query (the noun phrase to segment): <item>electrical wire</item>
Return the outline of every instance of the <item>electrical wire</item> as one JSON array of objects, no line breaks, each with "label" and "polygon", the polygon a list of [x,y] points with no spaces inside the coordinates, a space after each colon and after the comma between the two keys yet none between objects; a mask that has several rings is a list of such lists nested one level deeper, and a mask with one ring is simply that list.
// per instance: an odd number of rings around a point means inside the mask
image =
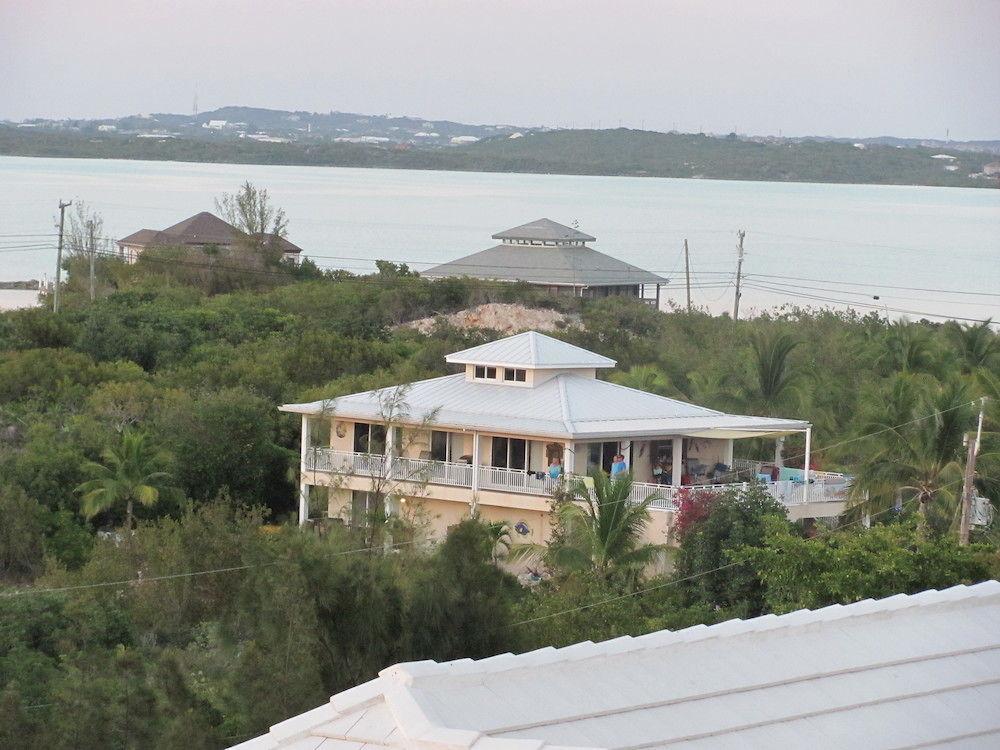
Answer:
[{"label": "electrical wire", "polygon": [[[66,586],[45,588],[24,588],[0,594],[0,598],[12,598],[24,595],[61,593],[71,591],[86,590],[179,579],[214,574],[233,572],[277,565],[288,561],[284,560],[276,560],[265,563],[258,563],[194,571],[189,571],[163,575]],[[392,549],[419,543],[432,543],[439,540],[435,538],[417,539],[382,546],[378,549]],[[328,557],[337,557],[366,552],[370,553],[378,550],[368,547],[338,551],[325,556]]]},{"label": "electrical wire", "polygon": [[[832,294],[839,294],[861,296],[870,299],[874,298],[871,292],[857,292],[844,289],[831,289],[809,285],[768,280],[760,283],[793,290],[802,290],[817,291]],[[909,302],[917,301],[926,302],[931,302],[949,305],[958,304],[959,300],[945,300],[925,298],[918,298],[889,295],[879,295],[880,299],[894,299]],[[995,295],[999,298],[997,302],[981,302],[962,300],[960,304],[1000,308],[1000,295]],[[744,275],[745,279],[750,277]]]},{"label": "electrical wire", "polygon": [[955,320],[980,324],[984,323],[989,319],[967,317],[892,307],[874,303],[867,303],[792,291],[786,289],[758,284],[744,284],[745,287],[777,294],[853,307],[861,307],[876,310],[883,310],[896,313],[948,320]]}]

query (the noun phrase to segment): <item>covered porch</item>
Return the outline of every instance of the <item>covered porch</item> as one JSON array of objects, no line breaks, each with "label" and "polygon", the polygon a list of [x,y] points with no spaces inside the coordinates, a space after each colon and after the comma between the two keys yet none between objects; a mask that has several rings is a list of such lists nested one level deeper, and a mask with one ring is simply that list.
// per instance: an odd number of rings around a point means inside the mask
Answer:
[{"label": "covered porch", "polygon": [[387,430],[379,425],[359,422],[340,423],[317,440],[307,433],[303,442],[310,447],[303,454],[303,471],[364,477],[379,476],[398,482],[468,488],[474,496],[482,491],[547,496],[570,477],[585,477],[597,468],[609,473],[615,455],[622,455],[634,481],[630,497],[636,504],[652,497],[651,510],[674,511],[683,495],[692,492],[722,492],[757,480],[777,500],[791,506],[844,500],[846,477],[829,473],[813,476],[806,456],[805,468],[778,477],[762,471],[764,465],[733,459],[735,436],[707,437],[677,435],[582,442],[471,431],[403,427]]}]

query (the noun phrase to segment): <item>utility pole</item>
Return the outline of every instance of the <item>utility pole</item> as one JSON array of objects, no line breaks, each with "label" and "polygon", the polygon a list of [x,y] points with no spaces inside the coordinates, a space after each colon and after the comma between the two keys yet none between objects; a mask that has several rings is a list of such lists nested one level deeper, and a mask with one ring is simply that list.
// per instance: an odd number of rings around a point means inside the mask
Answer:
[{"label": "utility pole", "polygon": [[89,237],[89,296],[92,303],[95,299],[95,259],[96,249],[95,244],[96,240],[94,236],[94,221],[88,221]]},{"label": "utility pole", "polygon": [[738,320],[739,308],[741,293],[742,267],[744,255],[744,246],[743,244],[746,232],[742,229],[737,232],[738,240],[738,252],[737,267],[735,281],[735,294],[733,318],[734,322]]},{"label": "utility pole", "polygon": [[684,242],[685,268],[686,278],[687,306],[687,312],[691,313],[691,298],[690,275],[688,243],[687,238]]},{"label": "utility pole", "polygon": [[984,396],[980,401],[980,408],[976,433],[974,438],[970,433],[967,437],[967,457],[965,469],[959,530],[959,545],[964,546],[969,544],[971,521],[972,500],[974,492],[974,483],[976,459],[978,454],[986,399]]},{"label": "utility pole", "polygon": [[59,200],[59,207],[60,215],[59,226],[57,256],[57,263],[55,285],[53,301],[53,312],[58,313],[60,308],[61,265],[64,235],[64,227],[65,209],[71,205],[73,201],[65,202]]}]

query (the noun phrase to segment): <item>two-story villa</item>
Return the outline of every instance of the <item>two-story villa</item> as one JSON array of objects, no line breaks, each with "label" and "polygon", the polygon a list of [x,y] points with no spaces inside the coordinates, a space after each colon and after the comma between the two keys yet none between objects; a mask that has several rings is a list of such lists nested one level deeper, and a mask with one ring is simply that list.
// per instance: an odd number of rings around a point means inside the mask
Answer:
[{"label": "two-story villa", "polygon": [[718,492],[748,476],[734,471],[734,440],[806,433],[805,469],[760,476],[771,493],[789,506],[791,518],[834,516],[842,512],[846,479],[839,475],[809,471],[810,424],[805,421],[730,414],[600,380],[597,372],[615,367],[615,360],[536,332],[527,332],[447,355],[446,361],[463,369],[457,374],[310,403],[283,405],[281,410],[303,415],[299,520],[304,524],[320,503],[322,515],[357,522],[383,496],[388,513],[399,513],[408,502],[426,513],[436,537],[475,508],[486,520],[504,520],[519,533],[519,541],[543,542],[548,538],[550,493],[555,485],[569,475],[586,475],[596,467],[608,471],[615,455],[623,455],[635,482],[631,497],[637,502],[655,494],[649,538],[662,543],[680,495],[687,487]]}]

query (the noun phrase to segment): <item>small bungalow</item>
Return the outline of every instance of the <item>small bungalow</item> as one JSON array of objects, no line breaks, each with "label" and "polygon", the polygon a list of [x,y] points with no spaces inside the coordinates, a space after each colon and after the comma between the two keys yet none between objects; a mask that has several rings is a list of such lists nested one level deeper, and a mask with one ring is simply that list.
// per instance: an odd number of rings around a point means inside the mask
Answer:
[{"label": "small bungalow", "polygon": [[[120,255],[129,263],[133,263],[144,250],[150,247],[183,246],[198,248],[213,246],[228,248],[235,244],[243,234],[236,227],[208,212],[201,212],[163,230],[141,229],[117,241]],[[282,258],[297,263],[303,250],[283,237],[276,237],[270,234],[263,234],[264,239],[274,241],[282,254]]]},{"label": "small bungalow", "polygon": [[[660,287],[670,281],[653,273],[592,249],[586,243],[596,241],[595,237],[545,218],[491,235],[501,243],[485,250],[431,268],[420,275],[430,278],[461,276],[504,282],[523,282],[543,287],[554,293],[593,298],[617,295],[642,298],[659,307]],[[654,294],[650,297],[646,289],[651,287]]]}]

